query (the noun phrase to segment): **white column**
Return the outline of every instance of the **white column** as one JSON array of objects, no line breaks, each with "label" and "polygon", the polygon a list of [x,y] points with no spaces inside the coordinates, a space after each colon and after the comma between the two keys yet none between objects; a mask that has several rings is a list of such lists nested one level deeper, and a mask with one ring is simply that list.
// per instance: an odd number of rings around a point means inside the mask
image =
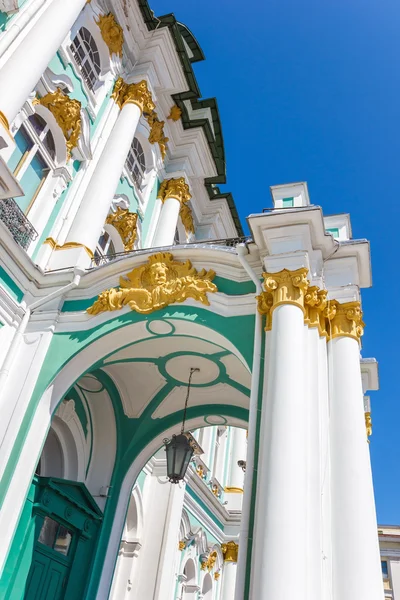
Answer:
[{"label": "white column", "polygon": [[[250,597],[271,600],[278,598],[282,600],[308,600],[307,587],[307,442],[305,434],[307,426],[306,403],[305,351],[304,302],[304,291],[307,287],[306,268],[295,271],[283,271],[265,276],[265,287],[272,297],[272,324],[267,391],[264,395],[261,428],[261,440],[258,464],[257,494],[253,538]],[[292,559],[290,563],[290,574],[285,578],[282,571],[282,557],[287,556],[289,546]]]},{"label": "white column", "polygon": [[238,461],[242,460],[246,460],[247,449],[246,430],[238,428],[231,428],[231,435],[229,443],[229,449],[230,455],[228,475],[225,484],[225,492],[224,499],[227,503],[226,507],[229,511],[241,510],[243,498],[244,472],[242,468],[238,465]]},{"label": "white column", "polygon": [[0,118],[2,113],[10,125],[43,73],[86,3],[86,0],[53,0],[42,16],[27,34],[0,70],[0,88],[1,92],[0,105]]},{"label": "white column", "polygon": [[152,244],[153,247],[171,246],[174,242],[175,233],[178,221],[181,205],[182,203],[186,203],[191,197],[189,191],[189,187],[186,183],[184,177],[179,178],[164,180],[160,187],[158,196],[163,202],[163,204]]},{"label": "white column", "polygon": [[150,599],[155,600],[165,600],[169,591],[173,589],[176,572],[176,563],[178,556],[179,531],[183,505],[185,486],[181,484],[172,484],[167,481],[165,473],[167,468],[158,460],[157,471],[146,480],[144,492],[144,517],[145,529],[143,533],[143,545],[140,553],[138,569],[130,597],[134,600]]},{"label": "white column", "polygon": [[97,164],[65,241],[61,246],[62,252],[56,251],[50,262],[51,268],[59,268],[74,264],[86,266],[94,252],[112,202],[141,115],[143,111],[150,112],[154,107],[145,80],[135,84],[125,84],[122,79],[118,79],[113,96],[115,100],[122,108]]},{"label": "white column", "polygon": [[361,314],[358,301],[344,304],[337,304],[337,311],[332,323],[332,338],[328,345],[328,359],[330,395],[330,420],[331,456],[333,583],[333,600],[351,600],[358,598],[365,600],[383,600],[384,597],[371,468],[364,415],[362,383],[360,366],[359,337],[362,332]]},{"label": "white column", "polygon": [[231,562],[225,562],[223,567],[222,574],[221,589],[220,600],[233,600],[235,592],[236,577],[236,573],[237,563]]}]

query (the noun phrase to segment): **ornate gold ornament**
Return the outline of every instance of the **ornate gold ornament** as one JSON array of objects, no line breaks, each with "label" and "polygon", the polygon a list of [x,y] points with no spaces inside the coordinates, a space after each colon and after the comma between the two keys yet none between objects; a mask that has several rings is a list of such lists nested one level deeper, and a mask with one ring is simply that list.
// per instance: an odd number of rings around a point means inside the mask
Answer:
[{"label": "ornate gold ornament", "polygon": [[326,334],[325,314],[324,312],[328,305],[327,294],[327,290],[320,289],[316,286],[312,286],[308,288],[304,298],[306,313],[305,323],[312,327],[317,327],[321,335]]},{"label": "ornate gold ornament", "polygon": [[185,541],[181,540],[182,541],[179,541],[178,547],[179,551],[183,551],[185,549],[186,545]]},{"label": "ornate gold ornament", "polygon": [[121,76],[115,83],[113,92],[111,96],[119,107],[122,109],[125,104],[133,103],[139,107],[142,113],[151,113],[155,108],[152,98],[151,93],[148,89],[147,82],[143,80],[137,83],[126,84]]},{"label": "ornate gold ornament", "polygon": [[86,246],[82,244],[75,242],[67,242],[63,245],[59,245],[52,237],[47,237],[43,243],[51,246],[52,249],[57,251],[60,250],[64,250],[80,248],[84,249],[87,253],[92,260],[94,256],[92,251]]},{"label": "ornate gold ornament", "polygon": [[52,113],[63,133],[66,140],[67,153],[69,157],[73,148],[77,146],[81,130],[81,104],[79,100],[72,99],[59,88],[54,92],[50,92],[41,98],[33,100],[33,104],[39,104],[45,107]]},{"label": "ornate gold ornament", "polygon": [[137,224],[138,214],[129,212],[129,210],[118,207],[116,213],[110,213],[107,218],[106,223],[113,225],[117,230],[121,237],[125,251],[129,251],[133,250],[135,241],[137,236]]},{"label": "ornate gold ornament", "polygon": [[220,490],[217,484],[213,484],[211,488],[212,493],[217,497],[220,497],[221,493],[220,494]]},{"label": "ornate gold ornament", "polygon": [[180,109],[177,105],[173,105],[171,108],[170,113],[168,117],[168,119],[170,119],[174,121],[178,121],[181,117],[182,113],[181,107]]},{"label": "ornate gold ornament", "polygon": [[211,270],[207,271],[203,269],[199,272],[194,268],[189,260],[185,262],[175,261],[171,253],[167,252],[160,252],[148,257],[148,263],[134,269],[124,277],[120,277],[120,285],[118,289],[112,288],[101,293],[93,305],[87,309],[88,313],[94,315],[107,311],[119,310],[128,305],[133,310],[142,314],[148,314],[177,302],[182,302],[189,298],[193,299],[206,305],[210,304],[206,293],[212,293],[217,291],[217,286],[211,281],[215,276],[215,272]]},{"label": "ornate gold ornament", "polygon": [[115,53],[122,57],[124,37],[122,27],[117,22],[113,14],[109,13],[106,15],[100,15],[98,20],[96,22],[100,29],[102,37],[108,47],[110,52],[110,56]]},{"label": "ornate gold ornament", "polygon": [[363,335],[365,324],[362,320],[362,315],[361,306],[359,301],[348,302],[342,304],[336,301],[332,301],[331,304],[335,313],[331,321],[331,325],[329,335],[329,340],[338,337],[349,337],[358,341],[359,342],[362,335]]},{"label": "ornate gold ornament", "polygon": [[265,330],[270,331],[272,327],[272,314],[271,309],[273,305],[273,295],[270,293],[262,291],[260,295],[256,296],[257,302],[258,302],[257,306],[258,310],[261,314],[266,316],[266,323]]},{"label": "ornate gold ornament", "polygon": [[197,473],[199,477],[204,478],[205,476],[204,469],[202,465],[200,463],[196,468],[196,473]]},{"label": "ornate gold ornament", "polygon": [[194,234],[195,232],[193,217],[191,208],[188,203],[181,203],[180,211],[179,213],[180,217],[185,229],[186,235]]},{"label": "ornate gold ornament", "polygon": [[184,176],[179,178],[173,178],[164,180],[161,184],[158,193],[157,198],[161,199],[164,203],[168,198],[173,198],[177,200],[182,204],[187,203],[191,199],[191,195],[189,191],[189,187],[186,182]]},{"label": "ornate gold ornament", "polygon": [[214,578],[217,582],[218,581],[220,577],[220,573],[219,571],[214,574]]},{"label": "ornate gold ornament", "polygon": [[164,135],[164,130],[163,130],[165,123],[164,121],[160,121],[156,112],[154,111],[147,116],[147,120],[150,126],[149,142],[153,144],[158,143],[163,160],[165,159],[166,153],[166,145],[169,140],[169,138]]},{"label": "ornate gold ornament", "polygon": [[372,434],[372,423],[371,412],[365,412],[365,422],[367,438],[369,438]]},{"label": "ornate gold ornament", "polygon": [[222,553],[224,558],[224,562],[237,562],[239,546],[233,541],[229,541],[229,542],[222,544],[221,547]]},{"label": "ornate gold ornament", "polygon": [[209,556],[204,560],[201,563],[201,570],[205,571],[206,569],[210,572],[214,567],[217,559],[217,553],[214,549],[214,551],[210,552]]}]

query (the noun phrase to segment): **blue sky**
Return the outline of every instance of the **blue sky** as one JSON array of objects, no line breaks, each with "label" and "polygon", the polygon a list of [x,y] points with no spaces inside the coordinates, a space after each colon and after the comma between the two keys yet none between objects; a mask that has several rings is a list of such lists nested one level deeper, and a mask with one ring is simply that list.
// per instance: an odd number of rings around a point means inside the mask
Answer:
[{"label": "blue sky", "polygon": [[227,190],[232,192],[243,222],[247,215],[270,205],[269,185],[307,180],[312,203],[322,206],[325,214],[350,212],[354,238],[367,238],[372,243],[373,289],[363,291],[363,305],[366,327],[362,352],[364,357],[376,357],[380,364],[380,391],[371,393],[373,425],[371,448],[378,519],[383,524],[400,524],[400,415],[398,347],[400,330],[396,307],[399,297],[399,276],[397,258],[400,223],[398,166],[400,157],[400,5],[398,0],[247,0],[150,0],[151,7],[157,16],[171,12],[191,29],[206,55],[207,60],[194,66],[203,97],[217,96],[221,116],[227,160]]}]

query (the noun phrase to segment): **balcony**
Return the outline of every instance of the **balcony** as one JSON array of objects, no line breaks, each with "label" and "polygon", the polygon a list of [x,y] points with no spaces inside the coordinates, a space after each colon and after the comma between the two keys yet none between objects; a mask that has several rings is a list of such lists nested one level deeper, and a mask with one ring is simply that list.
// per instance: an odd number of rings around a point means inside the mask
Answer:
[{"label": "balcony", "polygon": [[38,234],[35,229],[25,215],[21,210],[13,198],[8,198],[4,199],[0,199],[0,219],[10,232],[17,244],[25,250],[29,247],[30,243],[37,238]]},{"label": "balcony", "polygon": [[[149,250],[156,251],[159,249],[157,247],[151,248],[139,249],[111,254],[102,254],[97,248],[95,254],[92,260],[91,268],[95,268],[99,266],[104,265],[118,258],[141,253],[148,252]],[[234,247],[240,243],[248,243],[253,241],[251,236],[243,236],[241,237],[213,240],[198,240],[184,244],[177,244],[177,246],[182,246],[189,247],[198,245],[201,246],[208,245],[213,246]],[[169,248],[174,248],[174,245]]]}]

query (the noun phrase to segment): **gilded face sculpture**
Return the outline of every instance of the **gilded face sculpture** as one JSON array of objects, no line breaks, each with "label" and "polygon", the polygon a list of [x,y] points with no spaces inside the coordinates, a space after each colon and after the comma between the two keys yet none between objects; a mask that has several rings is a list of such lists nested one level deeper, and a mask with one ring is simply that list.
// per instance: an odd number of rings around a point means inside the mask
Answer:
[{"label": "gilded face sculpture", "polygon": [[149,278],[152,285],[164,285],[167,281],[167,273],[168,269],[164,263],[158,263],[151,266],[149,270]]}]

